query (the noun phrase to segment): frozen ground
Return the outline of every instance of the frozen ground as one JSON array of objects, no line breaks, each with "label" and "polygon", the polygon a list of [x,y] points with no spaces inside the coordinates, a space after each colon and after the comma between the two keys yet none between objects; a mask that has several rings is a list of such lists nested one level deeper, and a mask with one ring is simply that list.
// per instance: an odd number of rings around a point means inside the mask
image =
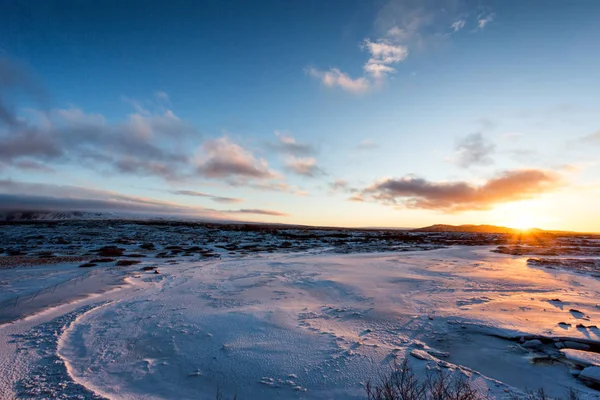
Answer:
[{"label": "frozen ground", "polygon": [[[43,264],[0,270],[3,297],[0,312],[9,315],[8,308],[24,309],[0,328],[0,398],[212,399],[218,387],[228,396],[238,395],[239,399],[360,399],[365,397],[363,384],[389,371],[394,360],[407,356],[418,373],[441,369],[469,376],[477,387],[499,399],[540,387],[559,397],[573,387],[584,398],[598,398],[598,391],[584,384],[598,376],[600,341],[600,282],[586,270],[570,270],[568,262],[552,264],[553,268],[527,261],[529,257],[494,253],[492,246],[455,246],[430,250],[339,254],[324,245],[293,252],[263,251],[247,255],[219,253],[220,258],[168,253],[168,258],[156,257],[162,249],[145,254],[140,264],[122,268],[102,264],[91,268],[78,268],[78,263]],[[157,266],[160,273],[139,270],[143,266]],[[214,242],[200,246],[217,254]],[[133,244],[124,244],[126,254],[133,251]],[[437,244],[418,244],[429,248],[442,247]],[[82,244],[88,253],[96,245]],[[20,293],[22,300],[11,303]]]}]

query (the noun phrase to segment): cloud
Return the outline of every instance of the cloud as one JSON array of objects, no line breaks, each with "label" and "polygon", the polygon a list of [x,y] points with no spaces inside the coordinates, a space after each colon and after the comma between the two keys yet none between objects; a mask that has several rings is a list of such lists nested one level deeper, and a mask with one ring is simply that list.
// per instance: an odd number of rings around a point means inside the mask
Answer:
[{"label": "cloud", "polygon": [[323,170],[317,166],[317,161],[314,157],[299,158],[291,156],[286,161],[286,168],[296,174],[305,176],[309,177],[313,177],[324,174]]},{"label": "cloud", "polygon": [[233,210],[227,211],[228,213],[247,214],[267,215],[270,216],[288,216],[289,214],[271,210],[253,209],[241,209],[239,210]]},{"label": "cloud", "polygon": [[462,168],[468,168],[475,165],[488,165],[493,163],[491,155],[495,150],[495,145],[483,137],[482,133],[473,133],[461,139],[456,146],[455,162]]},{"label": "cloud", "polygon": [[[200,133],[183,121],[170,109],[171,103],[168,93],[161,91],[154,93],[153,99],[144,101],[122,98],[134,111],[121,120],[109,120],[102,115],[87,112],[77,107],[42,110],[27,109],[20,120],[14,112],[17,108],[16,97],[7,95],[9,90],[26,90],[31,86],[28,72],[17,65],[0,60],[0,149],[0,167],[27,170],[45,170],[57,165],[88,169],[105,174],[124,174],[155,177],[171,182],[191,181],[200,176],[217,179],[225,178],[239,185],[251,179],[267,180],[281,177],[270,169],[265,160],[256,158],[248,151],[226,137],[206,140],[202,143]],[[296,143],[291,136],[282,135],[279,140],[283,149],[296,154],[309,153],[314,150],[309,146]]]},{"label": "cloud", "polygon": [[489,23],[493,21],[495,17],[495,13],[491,13],[485,14],[483,13],[478,16],[477,24],[479,29],[484,29]]},{"label": "cloud", "polygon": [[408,57],[408,47],[404,45],[394,44],[390,38],[381,38],[374,42],[369,39],[366,39],[363,44],[363,48],[366,48],[372,55],[362,69],[374,79],[382,79],[389,74],[397,72],[391,65],[403,61]]},{"label": "cloud", "polygon": [[[199,207],[182,206],[174,203],[139,197],[124,195],[114,192],[69,185],[59,185],[6,180],[0,180],[0,212],[49,211],[86,211],[146,215],[184,216],[188,218],[195,218],[209,220],[232,220],[231,214],[247,215],[288,216],[288,214],[272,210],[252,209],[227,210],[223,211]],[[201,192],[185,191],[178,191],[182,194],[195,195],[205,195]]]},{"label": "cloud", "polygon": [[10,99],[15,95],[28,97],[38,103],[45,103],[46,93],[42,86],[36,81],[25,67],[5,57],[0,56],[0,126],[4,125],[12,127],[20,126],[20,122],[15,109],[10,103]]},{"label": "cloud", "polygon": [[275,131],[275,135],[278,140],[276,143],[268,143],[267,146],[271,149],[275,151],[296,156],[305,156],[312,155],[316,153],[316,149],[312,145],[303,143],[299,143],[291,134],[278,131]]},{"label": "cloud", "polygon": [[[266,182],[270,180],[283,180],[282,176],[270,169],[266,160],[256,157],[248,150],[226,137],[205,140],[199,132],[180,118],[171,108],[171,101],[167,92],[157,91],[150,100],[122,99],[132,110],[122,119],[109,119],[100,114],[90,113],[80,108],[43,108],[35,109],[19,107],[23,92],[44,102],[43,90],[38,90],[28,71],[18,65],[0,58],[0,158],[0,170],[11,173],[15,170],[45,172],[53,171],[59,167],[91,170],[103,176],[122,175],[157,178],[172,183],[193,182],[201,178],[222,179],[234,186],[252,186],[284,191],[295,194],[304,194],[300,190],[280,182]],[[316,151],[312,146],[296,142],[291,135],[281,134],[279,138],[279,149],[287,154],[308,156]],[[215,195],[212,200],[226,202],[225,198],[219,199]],[[35,103],[29,100],[27,107]]]},{"label": "cloud", "polygon": [[584,143],[585,142],[593,144],[600,144],[600,130],[596,132],[589,135],[585,136],[581,139]]},{"label": "cloud", "polygon": [[[181,178],[189,169],[189,155],[181,142],[193,136],[197,136],[195,130],[186,124],[171,110],[160,107],[160,111],[151,111],[137,104],[136,111],[122,121],[110,122],[102,115],[88,113],[78,108],[40,110],[26,109],[22,118],[17,118],[16,114],[2,119],[5,123],[0,123],[0,158],[4,166],[10,166],[17,169],[30,169],[35,164],[39,170],[52,168],[47,164],[69,164],[104,172],[122,172],[131,174],[156,176],[169,180]],[[7,80],[4,76],[0,85],[0,98],[3,102],[2,108],[11,112],[17,109],[17,104],[7,105],[5,91],[7,85],[14,90],[27,88],[29,82],[26,71],[21,71],[18,79]],[[12,70],[11,75],[18,74]]]},{"label": "cloud", "polygon": [[214,210],[197,207],[189,207],[151,199],[124,195],[114,192],[69,185],[59,185],[23,182],[10,180],[0,180],[0,211],[90,211],[117,212],[139,214],[164,215],[184,215],[192,217],[211,219],[229,219],[226,215]]},{"label": "cloud", "polygon": [[346,180],[342,179],[337,179],[333,182],[329,183],[330,188],[334,191],[345,191],[349,189],[349,184]]},{"label": "cloud", "polygon": [[[362,50],[369,53],[369,58],[363,65],[363,76],[354,78],[337,67],[332,67],[327,70],[323,70],[312,67],[304,69],[309,75],[321,81],[324,86],[332,88],[337,87],[351,93],[363,93],[371,89],[380,87],[390,75],[397,72],[395,66],[406,60],[413,50],[422,50],[434,43],[447,40],[456,32],[463,28],[467,23],[466,16],[470,14],[461,10],[463,3],[455,0],[444,1],[442,5],[438,0],[390,0],[379,10],[374,24],[375,30],[378,34],[376,39],[366,38],[358,45]],[[477,18],[477,25],[482,29],[495,18],[493,13],[481,14]]]},{"label": "cloud", "polygon": [[199,197],[204,197],[208,198],[213,201],[221,203],[239,203],[244,201],[243,199],[226,197],[218,196],[213,195],[197,191],[187,190],[173,190],[169,192],[176,195],[188,196]]},{"label": "cloud", "polygon": [[387,34],[380,38],[373,40],[367,38],[358,46],[362,49],[365,50],[371,55],[363,66],[365,76],[354,78],[336,68],[330,68],[327,72],[311,67],[304,69],[311,76],[320,80],[323,85],[327,87],[339,87],[348,92],[355,93],[362,93],[381,83],[388,75],[396,72],[397,70],[391,66],[405,60],[408,56],[409,52],[408,47],[400,42],[405,38],[405,33],[395,26]]},{"label": "cloud", "polygon": [[278,141],[274,143],[266,143],[269,148],[286,156],[285,159],[285,165],[286,169],[296,174],[311,177],[324,174],[323,170],[317,166],[317,161],[315,157],[308,157],[316,153],[316,149],[311,144],[300,143],[290,134],[277,131],[274,133],[278,139]]},{"label": "cloud", "polygon": [[162,102],[163,102],[168,105],[171,105],[171,102],[170,97],[168,93],[164,91],[156,91],[155,94],[155,98]]},{"label": "cloud", "polygon": [[480,185],[474,185],[464,181],[444,182],[432,182],[424,179],[411,176],[395,179],[386,179],[376,183],[363,191],[364,197],[390,205],[403,204],[406,208],[437,210],[448,212],[457,212],[471,210],[487,210],[498,204],[515,201],[530,199],[559,187],[561,183],[559,177],[554,173],[549,171],[532,169],[506,171]]},{"label": "cloud", "polygon": [[465,27],[466,22],[464,19],[460,19],[455,21],[451,24],[451,27],[454,32],[460,31],[459,30]]},{"label": "cloud", "polygon": [[482,130],[491,130],[495,129],[498,125],[499,124],[495,121],[491,119],[486,117],[482,117],[477,120],[477,124],[481,127]]},{"label": "cloud", "polygon": [[305,70],[308,75],[320,80],[323,85],[330,88],[338,86],[347,92],[356,93],[362,93],[367,91],[370,87],[370,83],[366,78],[362,77],[354,79],[347,74],[342,72],[337,68],[331,68],[327,71],[320,70],[313,67],[307,67]]},{"label": "cloud", "polygon": [[347,200],[356,201],[364,201],[362,191],[356,188],[351,186],[349,182],[343,179],[337,179],[334,181],[329,183],[328,185],[330,189],[330,193],[334,194],[338,193],[351,194],[353,195]]},{"label": "cloud", "polygon": [[366,150],[375,149],[379,147],[379,145],[371,140],[372,139],[365,139],[361,141],[356,147],[357,150]]},{"label": "cloud", "polygon": [[269,169],[268,164],[265,159],[256,159],[250,152],[239,145],[232,142],[229,138],[224,136],[220,138],[206,141],[202,146],[202,153],[197,157],[198,163],[197,168],[197,172],[205,177],[214,178],[231,178],[254,179],[267,179],[274,178],[278,176],[275,172]]},{"label": "cloud", "polygon": [[48,166],[38,162],[31,160],[18,160],[20,161],[16,161],[14,165],[18,168],[25,171],[30,170],[28,171],[49,172],[55,172],[53,171],[55,170]]},{"label": "cloud", "polygon": [[356,193],[347,199],[350,201],[357,202],[363,202],[365,201],[364,196],[362,193]]},{"label": "cloud", "polygon": [[9,163],[22,157],[31,157],[36,159],[51,160],[61,158],[64,154],[64,150],[62,144],[52,134],[43,132],[36,129],[29,129],[25,128],[2,134],[0,132],[0,158],[4,161]]},{"label": "cloud", "polygon": [[309,193],[295,185],[290,185],[285,182],[268,182],[263,181],[261,182],[250,182],[246,185],[253,189],[263,191],[268,191],[289,193],[295,195],[304,197],[309,195]]}]

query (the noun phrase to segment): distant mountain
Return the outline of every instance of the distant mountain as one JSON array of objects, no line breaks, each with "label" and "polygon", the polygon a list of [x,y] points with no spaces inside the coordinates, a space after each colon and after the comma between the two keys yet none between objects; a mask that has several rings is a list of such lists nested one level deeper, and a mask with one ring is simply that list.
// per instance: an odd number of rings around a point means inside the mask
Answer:
[{"label": "distant mountain", "polygon": [[[490,225],[452,225],[436,224],[431,226],[415,229],[411,232],[452,232],[475,233],[493,233],[516,234],[520,233],[521,230],[505,227]],[[542,231],[539,229],[535,228],[528,231]]]},{"label": "distant mountain", "polygon": [[97,220],[114,219],[118,217],[114,214],[110,213],[96,212],[68,211],[9,211],[5,212],[0,212],[0,221],[12,222],[27,221],[48,221],[71,220]]}]

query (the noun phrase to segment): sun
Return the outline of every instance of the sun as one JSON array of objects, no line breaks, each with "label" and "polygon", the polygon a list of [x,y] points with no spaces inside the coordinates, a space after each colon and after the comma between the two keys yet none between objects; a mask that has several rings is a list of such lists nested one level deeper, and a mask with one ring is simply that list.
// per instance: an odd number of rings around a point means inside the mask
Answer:
[{"label": "sun", "polygon": [[517,216],[515,214],[514,218],[506,222],[506,226],[511,227],[509,228],[517,229],[524,232],[530,230],[536,226],[536,221],[530,217],[525,215],[521,215]]},{"label": "sun", "polygon": [[534,227],[530,224],[528,223],[513,223],[508,226],[511,228],[516,229],[523,232],[526,232],[532,229]]}]

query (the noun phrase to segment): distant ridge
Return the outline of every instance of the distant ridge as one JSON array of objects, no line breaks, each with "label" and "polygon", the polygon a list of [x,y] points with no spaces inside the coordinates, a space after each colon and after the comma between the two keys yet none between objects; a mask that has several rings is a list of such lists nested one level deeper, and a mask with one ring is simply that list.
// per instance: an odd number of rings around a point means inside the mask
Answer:
[{"label": "distant ridge", "polygon": [[[513,234],[517,234],[523,232],[520,230],[506,227],[490,225],[452,225],[436,224],[431,226],[410,230],[413,232],[453,232],[476,233],[492,233]],[[542,232],[541,229],[534,228],[527,231],[530,231]]]}]

